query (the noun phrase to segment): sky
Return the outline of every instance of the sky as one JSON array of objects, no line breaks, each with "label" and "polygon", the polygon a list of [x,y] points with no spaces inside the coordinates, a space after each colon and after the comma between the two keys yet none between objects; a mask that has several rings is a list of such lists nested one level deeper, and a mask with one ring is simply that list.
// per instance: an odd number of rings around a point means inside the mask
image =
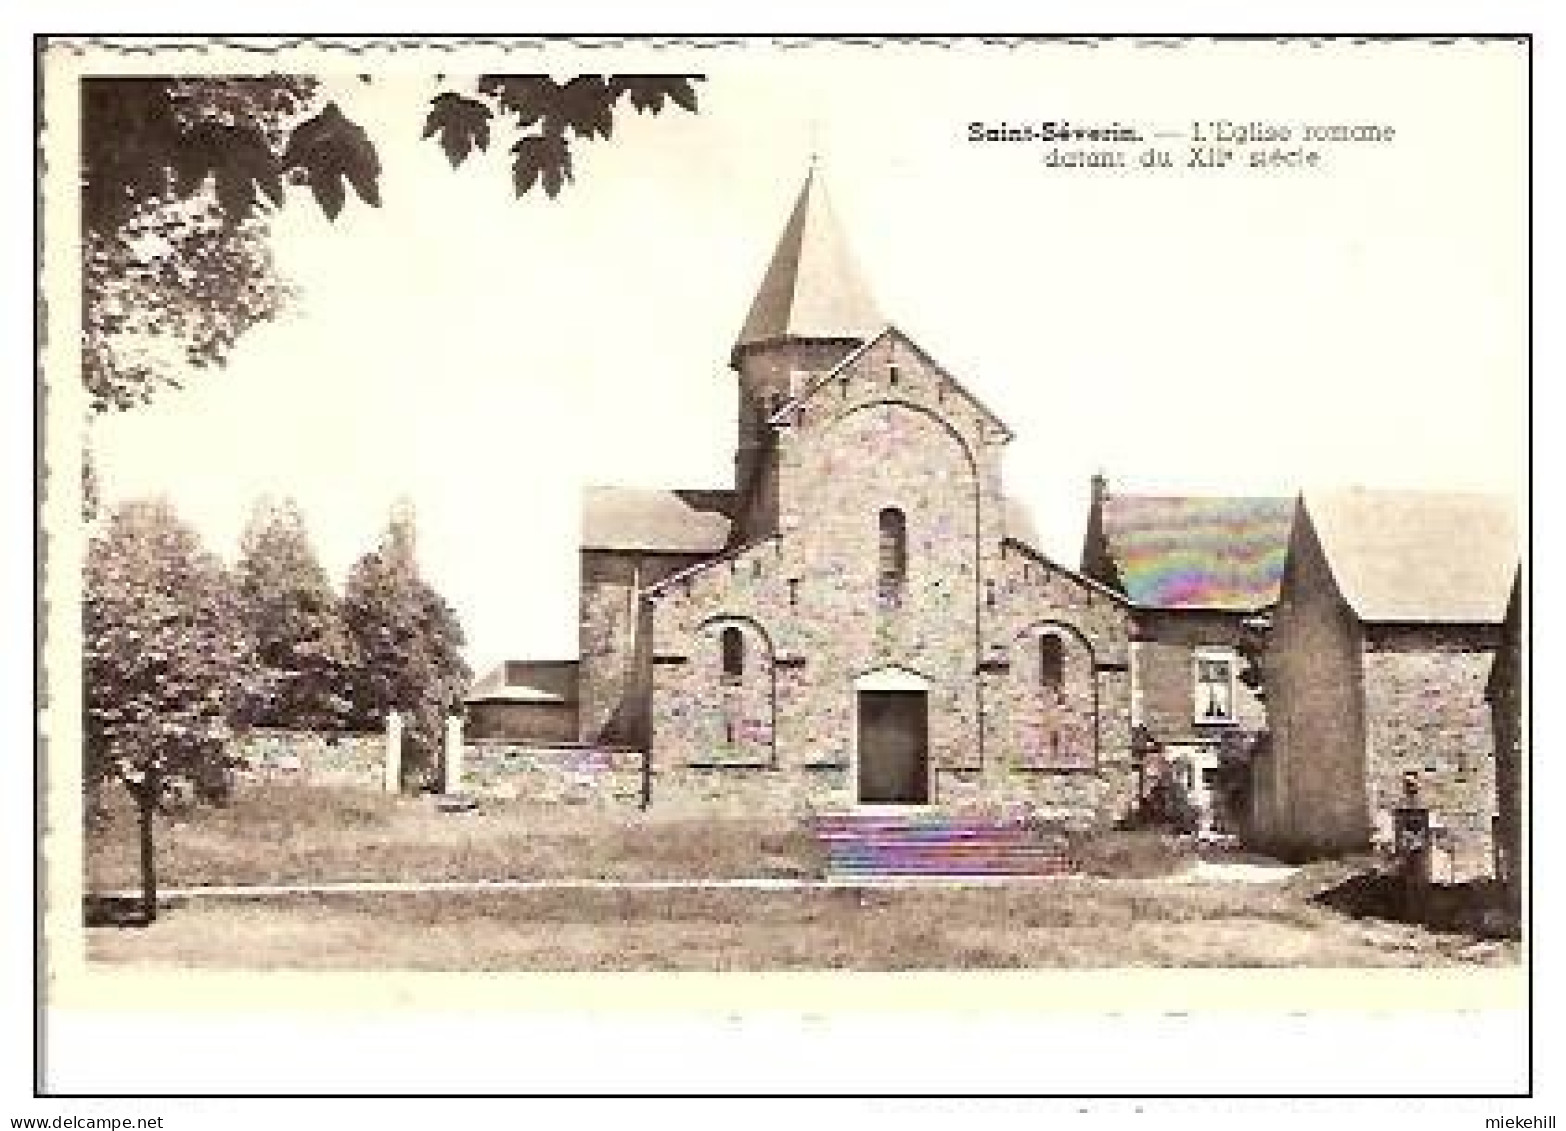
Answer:
[{"label": "sky", "polygon": [[[1078,562],[1090,475],[1102,471],[1114,491],[1285,495],[1314,484],[1518,491],[1525,473],[1527,380],[1526,77],[1519,52],[1499,45],[1323,47],[1299,43],[1185,46],[743,50],[706,52],[700,112],[618,117],[613,139],[576,145],[577,180],[557,199],[512,197],[503,144],[456,172],[420,131],[440,61],[405,60],[366,83],[333,73],[327,87],[374,138],[383,163],[381,210],[353,200],[333,224],[299,191],[273,219],[273,254],[298,297],[284,317],[245,336],[225,369],[199,375],[146,408],[100,420],[91,436],[106,500],[165,494],[217,552],[232,558],[251,502],[265,494],[294,497],[335,580],[376,541],[397,498],[416,506],[422,570],[458,609],[478,671],[504,659],[576,656],[578,502],[583,485],[730,486],[736,389],[727,357],[813,153],[854,253],[883,312],[1010,425],[1005,490],[1032,507],[1044,551],[1069,566]],[[1184,141],[1170,138],[1176,169],[1111,171],[1050,168],[1043,143],[970,142],[969,125],[1059,121],[1176,134],[1210,121],[1392,125],[1394,141],[1326,146],[1313,170],[1186,170]]]}]

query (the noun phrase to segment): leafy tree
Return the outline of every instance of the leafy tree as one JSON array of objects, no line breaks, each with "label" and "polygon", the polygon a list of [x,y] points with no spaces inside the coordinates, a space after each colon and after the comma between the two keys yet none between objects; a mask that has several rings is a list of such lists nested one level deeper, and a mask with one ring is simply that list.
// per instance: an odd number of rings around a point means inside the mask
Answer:
[{"label": "leafy tree", "polygon": [[[256,153],[278,145],[315,96],[314,79],[276,75],[268,78],[192,79],[121,78],[84,80],[82,90],[82,194],[83,374],[93,410],[125,409],[149,400],[162,387],[178,384],[178,372],[221,364],[240,335],[277,314],[288,294],[273,270],[266,219],[252,210],[253,181],[242,179],[238,170],[253,168]],[[265,179],[274,200],[281,201],[281,187]]]},{"label": "leafy tree", "polygon": [[409,775],[432,773],[438,761],[446,718],[469,683],[472,674],[460,653],[465,637],[453,608],[418,574],[415,551],[415,528],[411,509],[399,506],[378,549],[363,556],[351,569],[345,588],[344,618],[358,658],[353,717],[362,726],[379,726],[387,713],[393,709],[405,716],[409,758],[404,763]]},{"label": "leafy tree", "polygon": [[268,683],[249,721],[255,725],[334,730],[344,725],[349,708],[352,650],[337,597],[317,557],[302,516],[295,502],[262,500],[256,504],[242,537],[237,572],[243,614]]},{"label": "leafy tree", "polygon": [[226,570],[164,501],[129,502],[116,510],[89,546],[85,576],[84,629],[84,679],[85,781],[91,791],[118,780],[135,796],[139,812],[143,918],[154,919],[156,898],[153,821],[166,785],[175,777],[208,784],[221,775],[230,719],[243,711],[256,686],[253,645],[244,629],[235,584]]},{"label": "leafy tree", "polygon": [[[336,220],[351,192],[367,205],[380,205],[380,160],[368,133],[331,102],[319,106],[319,82],[311,76],[84,79],[82,115],[82,229],[85,381],[96,411],[143,404],[163,386],[176,384],[180,367],[222,364],[239,335],[276,315],[288,294],[272,270],[265,210],[283,205],[289,185],[306,187],[327,217]],[[670,103],[695,112],[694,75],[582,75],[561,82],[545,75],[483,75],[465,84],[439,80],[444,89],[432,98],[424,129],[456,167],[473,152],[489,148],[494,122],[511,132],[512,182],[519,198],[537,186],[553,199],[573,177],[573,142],[611,136],[617,108],[623,101],[638,113],[657,113]]]}]

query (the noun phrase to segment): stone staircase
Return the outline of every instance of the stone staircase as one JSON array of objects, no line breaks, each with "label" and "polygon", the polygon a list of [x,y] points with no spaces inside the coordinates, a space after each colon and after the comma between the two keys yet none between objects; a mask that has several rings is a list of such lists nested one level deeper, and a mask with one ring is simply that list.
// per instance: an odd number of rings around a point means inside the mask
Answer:
[{"label": "stone staircase", "polygon": [[831,879],[873,879],[914,877],[968,879],[1065,875],[1075,871],[1064,837],[1030,828],[1021,822],[928,811],[861,811],[817,815],[813,830],[827,851],[827,876]]}]

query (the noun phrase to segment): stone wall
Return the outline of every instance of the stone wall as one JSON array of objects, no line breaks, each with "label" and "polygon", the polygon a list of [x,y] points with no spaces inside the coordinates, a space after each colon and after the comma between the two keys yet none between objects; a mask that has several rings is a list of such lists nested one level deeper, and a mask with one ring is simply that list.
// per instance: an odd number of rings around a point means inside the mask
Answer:
[{"label": "stone wall", "polygon": [[[989,787],[1003,800],[1043,809],[1092,813],[1101,824],[1120,819],[1135,805],[1135,778],[1131,749],[1129,648],[1130,610],[1119,597],[1025,548],[1009,541],[1004,548],[1001,573],[992,595],[996,637],[991,643],[989,668],[998,669],[986,694],[987,746],[1006,773]],[[1041,685],[1042,637],[1061,639],[1065,659],[1064,684],[1058,695]]]},{"label": "stone wall", "polygon": [[1496,814],[1495,765],[1490,717],[1484,694],[1495,645],[1493,628],[1407,628],[1379,626],[1367,631],[1364,665],[1367,772],[1375,842],[1389,847],[1392,842],[1392,810],[1405,804],[1429,808],[1433,831],[1433,878],[1439,882],[1463,882],[1493,874],[1493,820]]},{"label": "stone wall", "polygon": [[1486,692],[1491,711],[1491,726],[1494,739],[1497,819],[1496,826],[1496,875],[1505,885],[1513,910],[1520,911],[1523,827],[1523,667],[1521,613],[1521,582],[1515,583],[1501,635],[1501,643],[1492,666]]},{"label": "stone wall", "polygon": [[240,761],[240,775],[254,781],[349,786],[379,789],[384,786],[385,734],[356,733],[332,734],[319,732],[256,728],[235,736],[230,745],[230,754]]},{"label": "stone wall", "polygon": [[1235,730],[1251,736],[1267,728],[1266,708],[1257,695],[1236,678],[1233,701],[1235,724],[1219,726],[1198,725],[1195,717],[1195,654],[1202,647],[1234,652],[1236,676],[1240,669],[1239,646],[1242,638],[1245,613],[1204,610],[1138,610],[1136,615],[1137,717],[1158,743],[1216,745],[1225,731]]},{"label": "stone wall", "polygon": [[648,642],[640,619],[647,614],[640,606],[641,590],[706,559],[704,555],[643,553],[636,551],[584,550],[580,556],[579,659],[578,713],[580,738],[587,743],[645,746],[648,728],[647,708],[650,682]]},{"label": "stone wall", "polygon": [[[777,441],[778,532],[652,589],[652,744],[659,772],[745,762],[782,773],[775,787],[850,804],[855,800],[856,681],[870,673],[896,669],[927,689],[934,803],[948,805],[998,801],[1103,816],[1128,804],[1131,778],[1126,608],[1115,596],[1003,540],[998,453],[1007,436],[998,422],[907,341],[893,333],[866,349],[798,407]],[[896,595],[883,595],[879,585],[879,515],[887,507],[901,511],[906,525],[906,570]],[[741,627],[751,657],[742,685],[724,684],[718,637],[730,625]],[[1062,641],[1064,677],[1058,693],[1041,685],[1039,640],[1047,634]],[[725,779],[741,790],[743,770]]]},{"label": "stone wall", "polygon": [[1271,777],[1253,789],[1253,833],[1258,845],[1299,857],[1367,849],[1372,833],[1366,790],[1364,686],[1360,627],[1337,591],[1323,553],[1308,523],[1296,521],[1264,662],[1272,739],[1271,756],[1258,763],[1255,771]]}]

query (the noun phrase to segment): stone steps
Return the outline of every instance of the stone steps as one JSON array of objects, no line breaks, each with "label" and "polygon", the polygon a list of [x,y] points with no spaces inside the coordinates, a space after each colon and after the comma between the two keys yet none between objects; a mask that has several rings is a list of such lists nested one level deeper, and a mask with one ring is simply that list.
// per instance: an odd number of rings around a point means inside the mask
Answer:
[{"label": "stone steps", "polygon": [[1075,870],[1063,839],[1038,832],[1017,823],[928,812],[908,814],[856,813],[823,815],[814,821],[814,832],[827,851],[829,878],[877,878],[902,876],[987,877],[1061,875]]}]

